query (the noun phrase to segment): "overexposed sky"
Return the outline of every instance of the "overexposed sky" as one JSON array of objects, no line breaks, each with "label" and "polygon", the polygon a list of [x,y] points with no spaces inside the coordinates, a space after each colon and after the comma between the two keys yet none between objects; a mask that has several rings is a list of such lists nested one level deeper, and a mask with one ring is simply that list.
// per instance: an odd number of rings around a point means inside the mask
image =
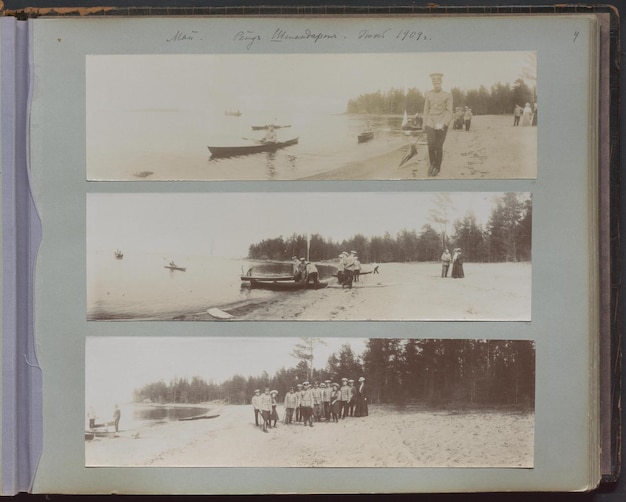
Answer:
[{"label": "overexposed sky", "polygon": [[[430,210],[434,208],[436,193],[422,192],[378,192],[370,193],[157,193],[87,194],[87,253],[117,249],[190,255],[201,254],[237,258],[247,257],[249,246],[262,240],[282,236],[286,238],[294,234],[317,233],[336,242],[361,234],[366,237],[381,236],[387,231],[393,236],[405,229],[420,232],[423,225],[429,223],[436,229],[436,225],[428,220]],[[450,224],[472,211],[481,225],[487,222],[495,201],[503,193],[489,192],[455,192],[449,194],[455,209],[450,212]]]},{"label": "overexposed sky", "polygon": [[[132,400],[132,391],[146,384],[162,380],[168,383],[174,378],[191,378],[196,376],[218,384],[236,375],[258,377],[265,371],[271,376],[280,369],[294,367],[299,361],[290,355],[295,345],[300,342],[301,338],[183,337],[107,337],[88,337],[86,343],[86,392],[87,402],[94,401],[114,403],[123,403]],[[339,352],[343,344],[349,344],[355,354],[360,355],[365,348],[366,338],[323,338],[323,344],[315,344],[314,367],[318,369],[325,368],[329,355]]]},{"label": "overexposed sky", "polygon": [[[440,72],[444,74],[444,88],[477,89],[481,84],[489,89],[498,82],[511,84],[528,69],[536,76],[536,58],[533,52],[495,52],[335,54],[231,54],[209,55],[89,55],[86,63],[87,113],[106,110],[114,111],[150,109],[165,109],[204,110],[222,113],[226,110],[292,112],[302,109],[336,113],[345,112],[347,101],[366,93],[416,87],[423,92],[432,88],[429,73]],[[531,87],[536,82],[526,81]]]}]

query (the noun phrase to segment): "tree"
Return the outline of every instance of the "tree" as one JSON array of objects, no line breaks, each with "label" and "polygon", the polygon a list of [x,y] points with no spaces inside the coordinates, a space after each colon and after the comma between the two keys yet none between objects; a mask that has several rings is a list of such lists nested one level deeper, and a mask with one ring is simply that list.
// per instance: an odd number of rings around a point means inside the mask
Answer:
[{"label": "tree", "polygon": [[326,342],[320,338],[308,337],[302,337],[300,342],[295,345],[290,355],[304,362],[307,366],[307,379],[311,381],[313,377],[314,353],[315,347],[320,344],[326,344]]},{"label": "tree", "polygon": [[441,249],[447,248],[447,225],[449,221],[450,213],[455,209],[451,197],[449,193],[443,192],[439,192],[435,194],[433,202],[434,206],[429,212],[429,220],[439,226],[441,230]]}]

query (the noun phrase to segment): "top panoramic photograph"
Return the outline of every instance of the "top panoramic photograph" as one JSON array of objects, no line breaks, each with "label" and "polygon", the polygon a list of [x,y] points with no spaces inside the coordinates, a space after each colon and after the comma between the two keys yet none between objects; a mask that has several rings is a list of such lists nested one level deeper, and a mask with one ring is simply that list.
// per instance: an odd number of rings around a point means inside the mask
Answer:
[{"label": "top panoramic photograph", "polygon": [[127,181],[223,180],[349,180],[464,179],[534,179],[537,175],[537,67],[536,52],[497,52],[302,54],[143,55],[87,55],[86,68],[86,163],[88,180]]}]

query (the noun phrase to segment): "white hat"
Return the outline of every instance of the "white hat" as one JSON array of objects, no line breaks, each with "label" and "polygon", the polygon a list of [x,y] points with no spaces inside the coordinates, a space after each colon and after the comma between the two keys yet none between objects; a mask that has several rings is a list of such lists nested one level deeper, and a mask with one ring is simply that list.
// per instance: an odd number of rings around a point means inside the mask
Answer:
[{"label": "white hat", "polygon": [[365,381],[365,378],[363,377],[361,377],[357,380],[360,382]]}]

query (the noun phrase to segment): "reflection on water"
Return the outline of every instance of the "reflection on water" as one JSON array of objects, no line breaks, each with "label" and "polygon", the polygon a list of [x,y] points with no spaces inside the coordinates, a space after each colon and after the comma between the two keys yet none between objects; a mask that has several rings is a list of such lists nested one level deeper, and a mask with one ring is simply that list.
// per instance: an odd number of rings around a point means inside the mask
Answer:
[{"label": "reflection on water", "polygon": [[182,418],[188,418],[205,414],[209,411],[209,408],[189,407],[147,406],[137,407],[133,410],[133,420],[136,422],[157,422],[176,421]]}]

